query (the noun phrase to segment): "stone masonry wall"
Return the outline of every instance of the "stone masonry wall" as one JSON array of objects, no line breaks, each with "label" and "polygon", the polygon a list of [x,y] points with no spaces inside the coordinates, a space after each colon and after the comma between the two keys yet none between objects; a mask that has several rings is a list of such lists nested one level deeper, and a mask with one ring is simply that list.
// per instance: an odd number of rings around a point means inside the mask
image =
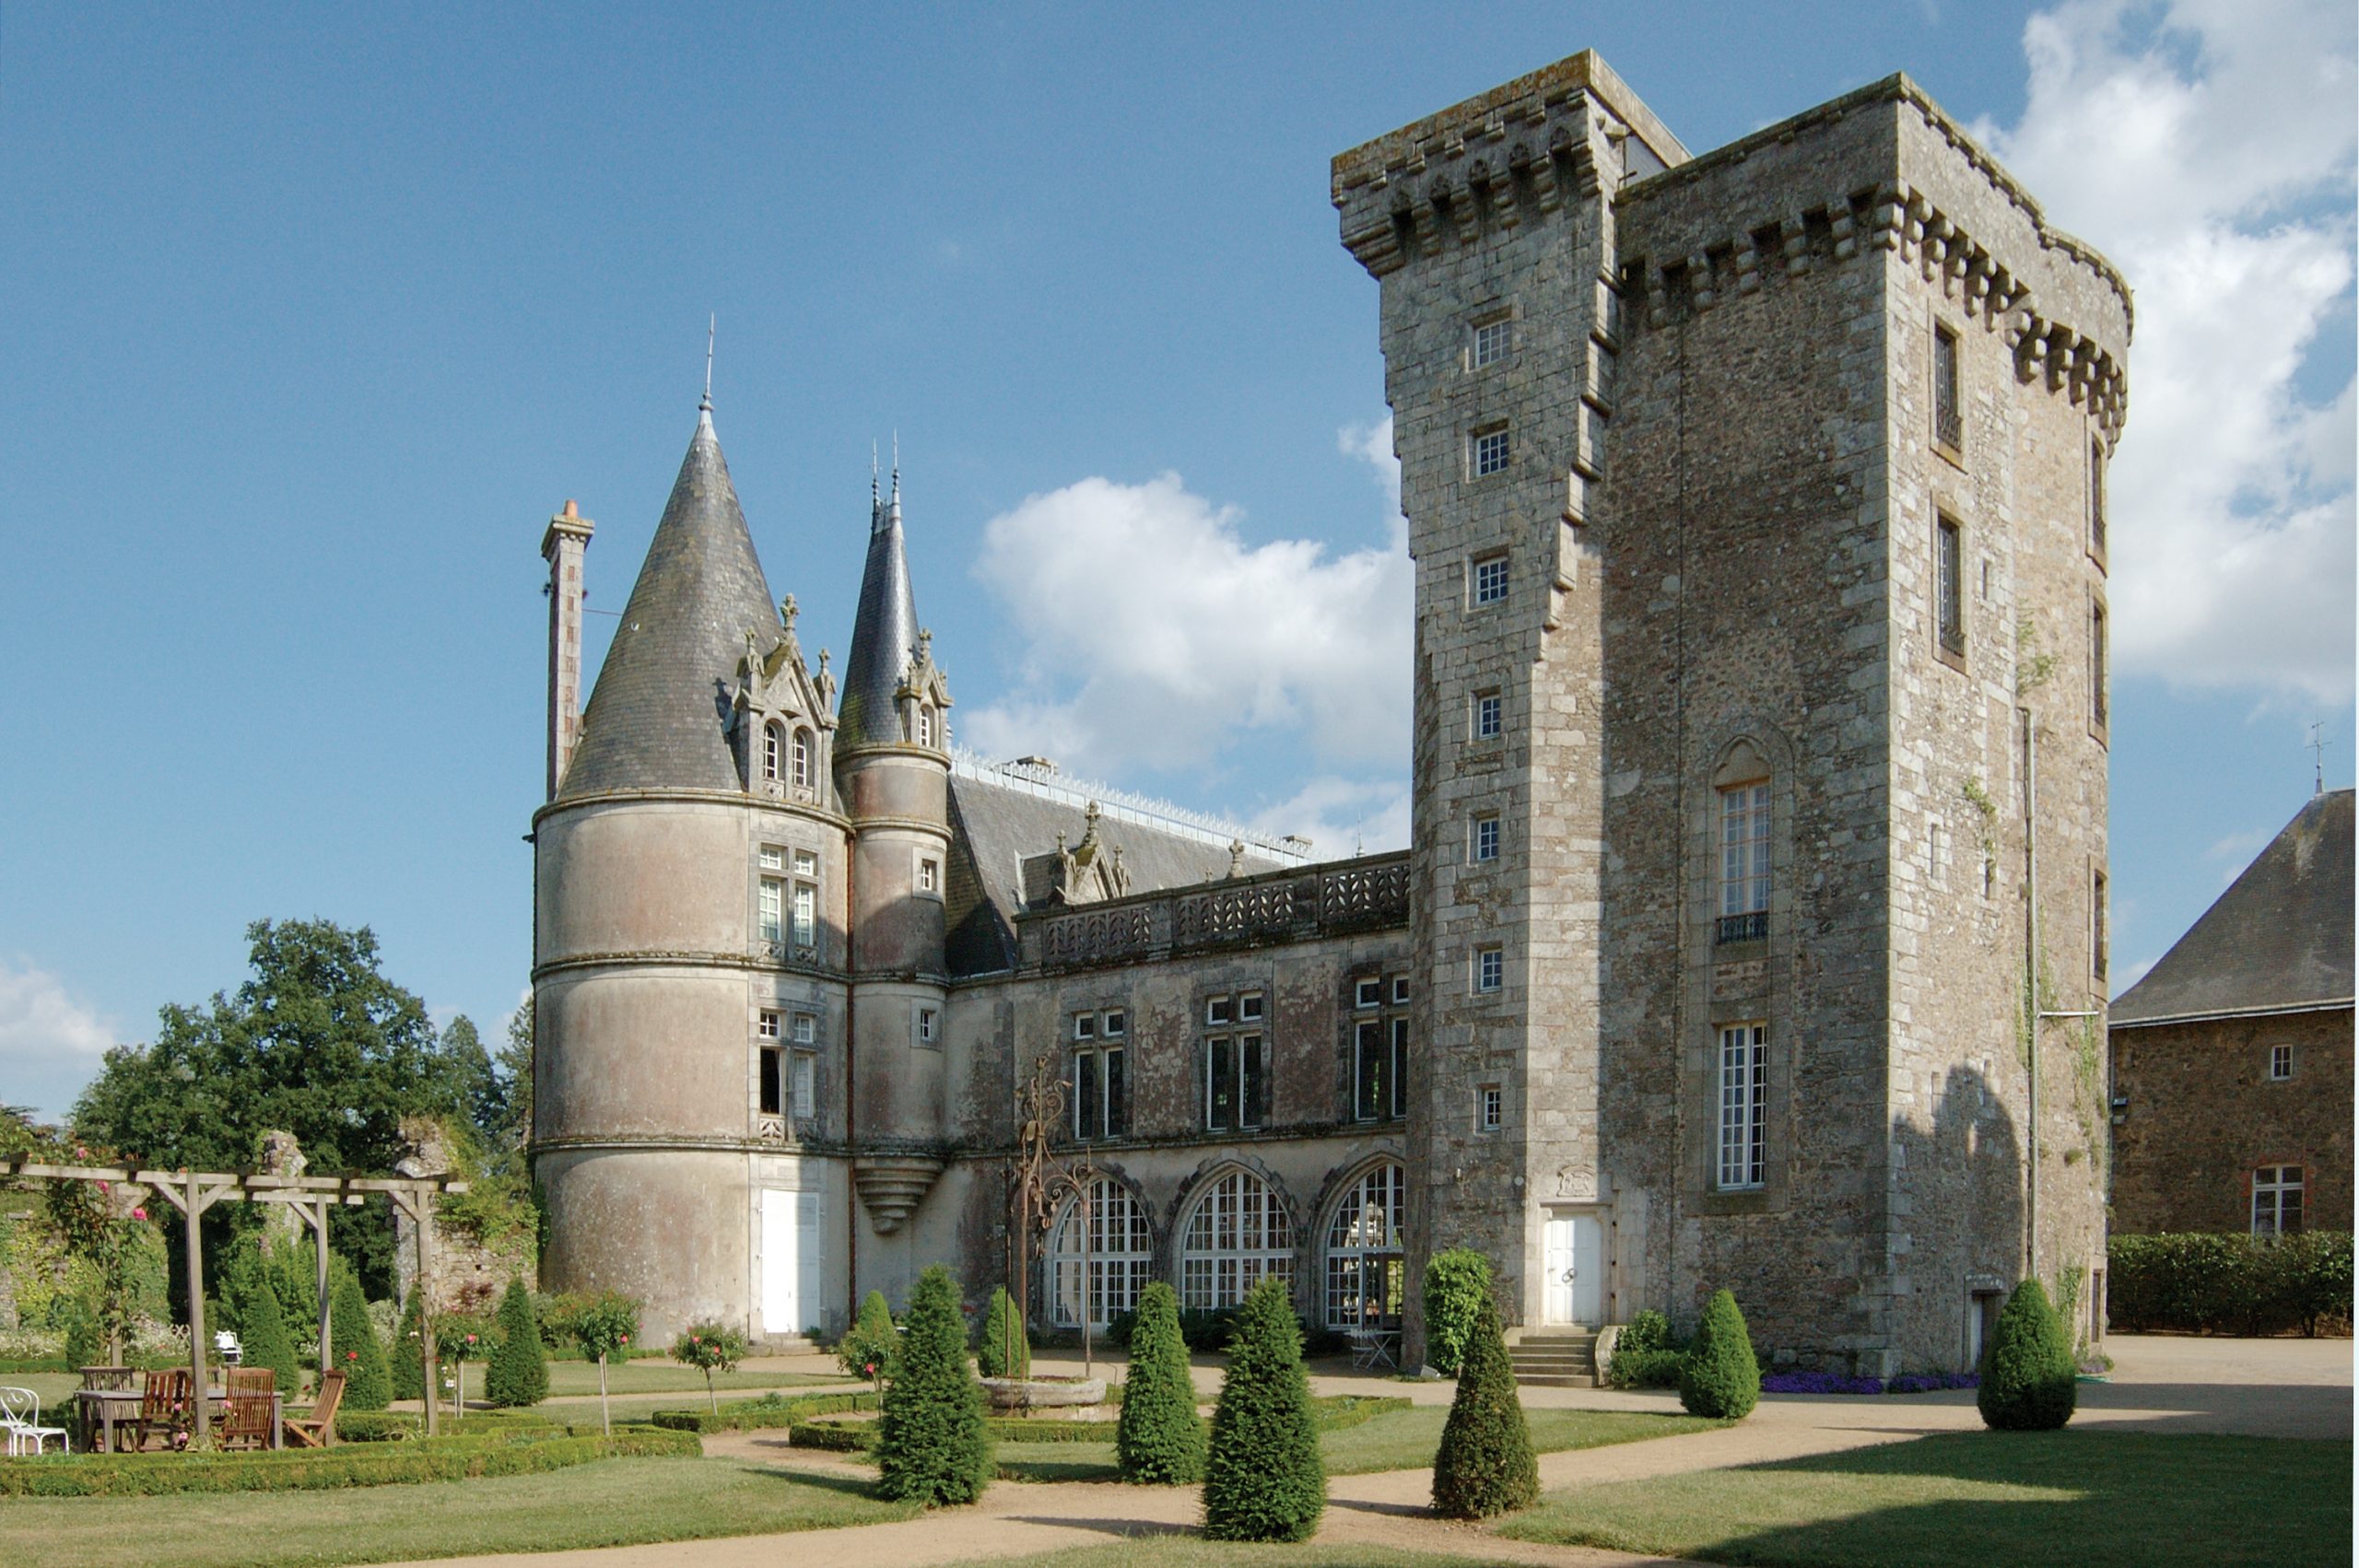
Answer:
[{"label": "stone masonry wall", "polygon": [[[2113,1231],[2124,1235],[2189,1232],[2241,1234],[2249,1230],[2251,1173],[2260,1165],[2297,1164],[2305,1167],[2305,1223],[2311,1229],[2349,1231],[2353,1225],[2353,1013],[2346,1007],[2308,1012],[2117,1029],[2111,1038],[2113,1092],[2127,1100],[2113,1133]],[[2271,1048],[2283,1045],[2293,1048],[2293,1077],[2282,1082],[2268,1078]]]}]

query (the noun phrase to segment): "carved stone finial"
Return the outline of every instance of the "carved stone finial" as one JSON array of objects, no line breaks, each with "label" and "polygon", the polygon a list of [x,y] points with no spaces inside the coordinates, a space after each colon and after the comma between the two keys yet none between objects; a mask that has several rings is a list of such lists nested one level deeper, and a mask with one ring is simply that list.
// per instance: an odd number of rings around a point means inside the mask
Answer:
[{"label": "carved stone finial", "polygon": [[1246,848],[1241,839],[1233,839],[1229,848],[1231,858],[1228,874],[1231,878],[1239,878],[1245,875],[1244,861]]},{"label": "carved stone finial", "polygon": [[797,599],[790,592],[780,601],[779,608],[784,629],[790,637],[793,634],[798,610]]}]

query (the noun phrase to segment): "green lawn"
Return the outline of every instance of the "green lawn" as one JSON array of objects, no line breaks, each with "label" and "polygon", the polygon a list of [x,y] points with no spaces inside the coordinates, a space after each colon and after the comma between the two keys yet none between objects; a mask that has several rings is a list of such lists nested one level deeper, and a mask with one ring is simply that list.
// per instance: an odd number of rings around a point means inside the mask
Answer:
[{"label": "green lawn", "polygon": [[[608,1383],[610,1395],[691,1390],[701,1396],[706,1388],[702,1374],[692,1368],[664,1362],[642,1361],[608,1364]],[[714,1387],[722,1391],[851,1383],[839,1376],[741,1370],[713,1376]],[[595,1395],[598,1390],[598,1369],[594,1363],[552,1359],[549,1363],[551,1395]],[[470,1366],[469,1388],[479,1391],[484,1369],[479,1363]]]},{"label": "green lawn", "polygon": [[10,1499],[0,1515],[0,1560],[61,1568],[281,1568],[507,1551],[538,1551],[828,1527],[911,1517],[920,1509],[870,1499],[864,1481],[781,1472],[734,1458],[629,1458],[604,1460],[542,1475],[320,1492],[76,1499]]},{"label": "green lawn", "polygon": [[1512,1537],[1737,1563],[1872,1568],[1896,1562],[1929,1565],[2055,1564],[2079,1568],[2158,1564],[2343,1565],[2352,1562],[2352,1444],[2238,1437],[2116,1433],[2086,1429],[2048,1433],[1952,1433],[1793,1461],[1557,1492],[1498,1528]]},{"label": "green lawn", "polygon": [[[1331,1476],[1430,1467],[1449,1412],[1445,1407],[1422,1407],[1380,1414],[1358,1425],[1321,1434],[1321,1446]],[[1622,1411],[1543,1410],[1526,1411],[1536,1451],[1550,1452],[1670,1436],[1721,1424],[1698,1418]],[[1103,1443],[998,1444],[995,1453],[1002,1477],[1036,1481],[1110,1480],[1116,1478],[1116,1450],[1111,1440]]]}]

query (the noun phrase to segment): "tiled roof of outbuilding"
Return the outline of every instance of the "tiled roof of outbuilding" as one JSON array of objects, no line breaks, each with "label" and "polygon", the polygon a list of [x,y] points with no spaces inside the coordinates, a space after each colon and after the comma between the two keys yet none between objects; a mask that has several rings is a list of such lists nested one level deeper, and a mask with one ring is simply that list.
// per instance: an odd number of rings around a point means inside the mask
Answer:
[{"label": "tiled roof of outbuilding", "polygon": [[585,709],[581,735],[557,792],[560,799],[620,789],[742,789],[726,734],[734,688],[749,629],[766,655],[783,633],[708,412],[703,412]]},{"label": "tiled roof of outbuilding", "polygon": [[2165,956],[2109,1008],[2109,1021],[2115,1027],[2351,1004],[2353,997],[2353,790],[2317,794]]}]

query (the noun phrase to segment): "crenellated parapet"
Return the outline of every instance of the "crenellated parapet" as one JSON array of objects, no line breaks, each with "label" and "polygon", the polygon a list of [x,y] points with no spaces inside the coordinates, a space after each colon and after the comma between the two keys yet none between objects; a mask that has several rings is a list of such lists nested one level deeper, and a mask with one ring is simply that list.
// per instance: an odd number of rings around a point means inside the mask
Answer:
[{"label": "crenellated parapet", "polygon": [[1477,243],[1483,236],[1560,213],[1569,201],[1591,201],[1629,174],[1651,172],[1684,159],[1684,149],[1593,52],[1585,52],[1336,157],[1331,170],[1331,198],[1341,215],[1343,243],[1372,275],[1382,277],[1415,256]]}]

